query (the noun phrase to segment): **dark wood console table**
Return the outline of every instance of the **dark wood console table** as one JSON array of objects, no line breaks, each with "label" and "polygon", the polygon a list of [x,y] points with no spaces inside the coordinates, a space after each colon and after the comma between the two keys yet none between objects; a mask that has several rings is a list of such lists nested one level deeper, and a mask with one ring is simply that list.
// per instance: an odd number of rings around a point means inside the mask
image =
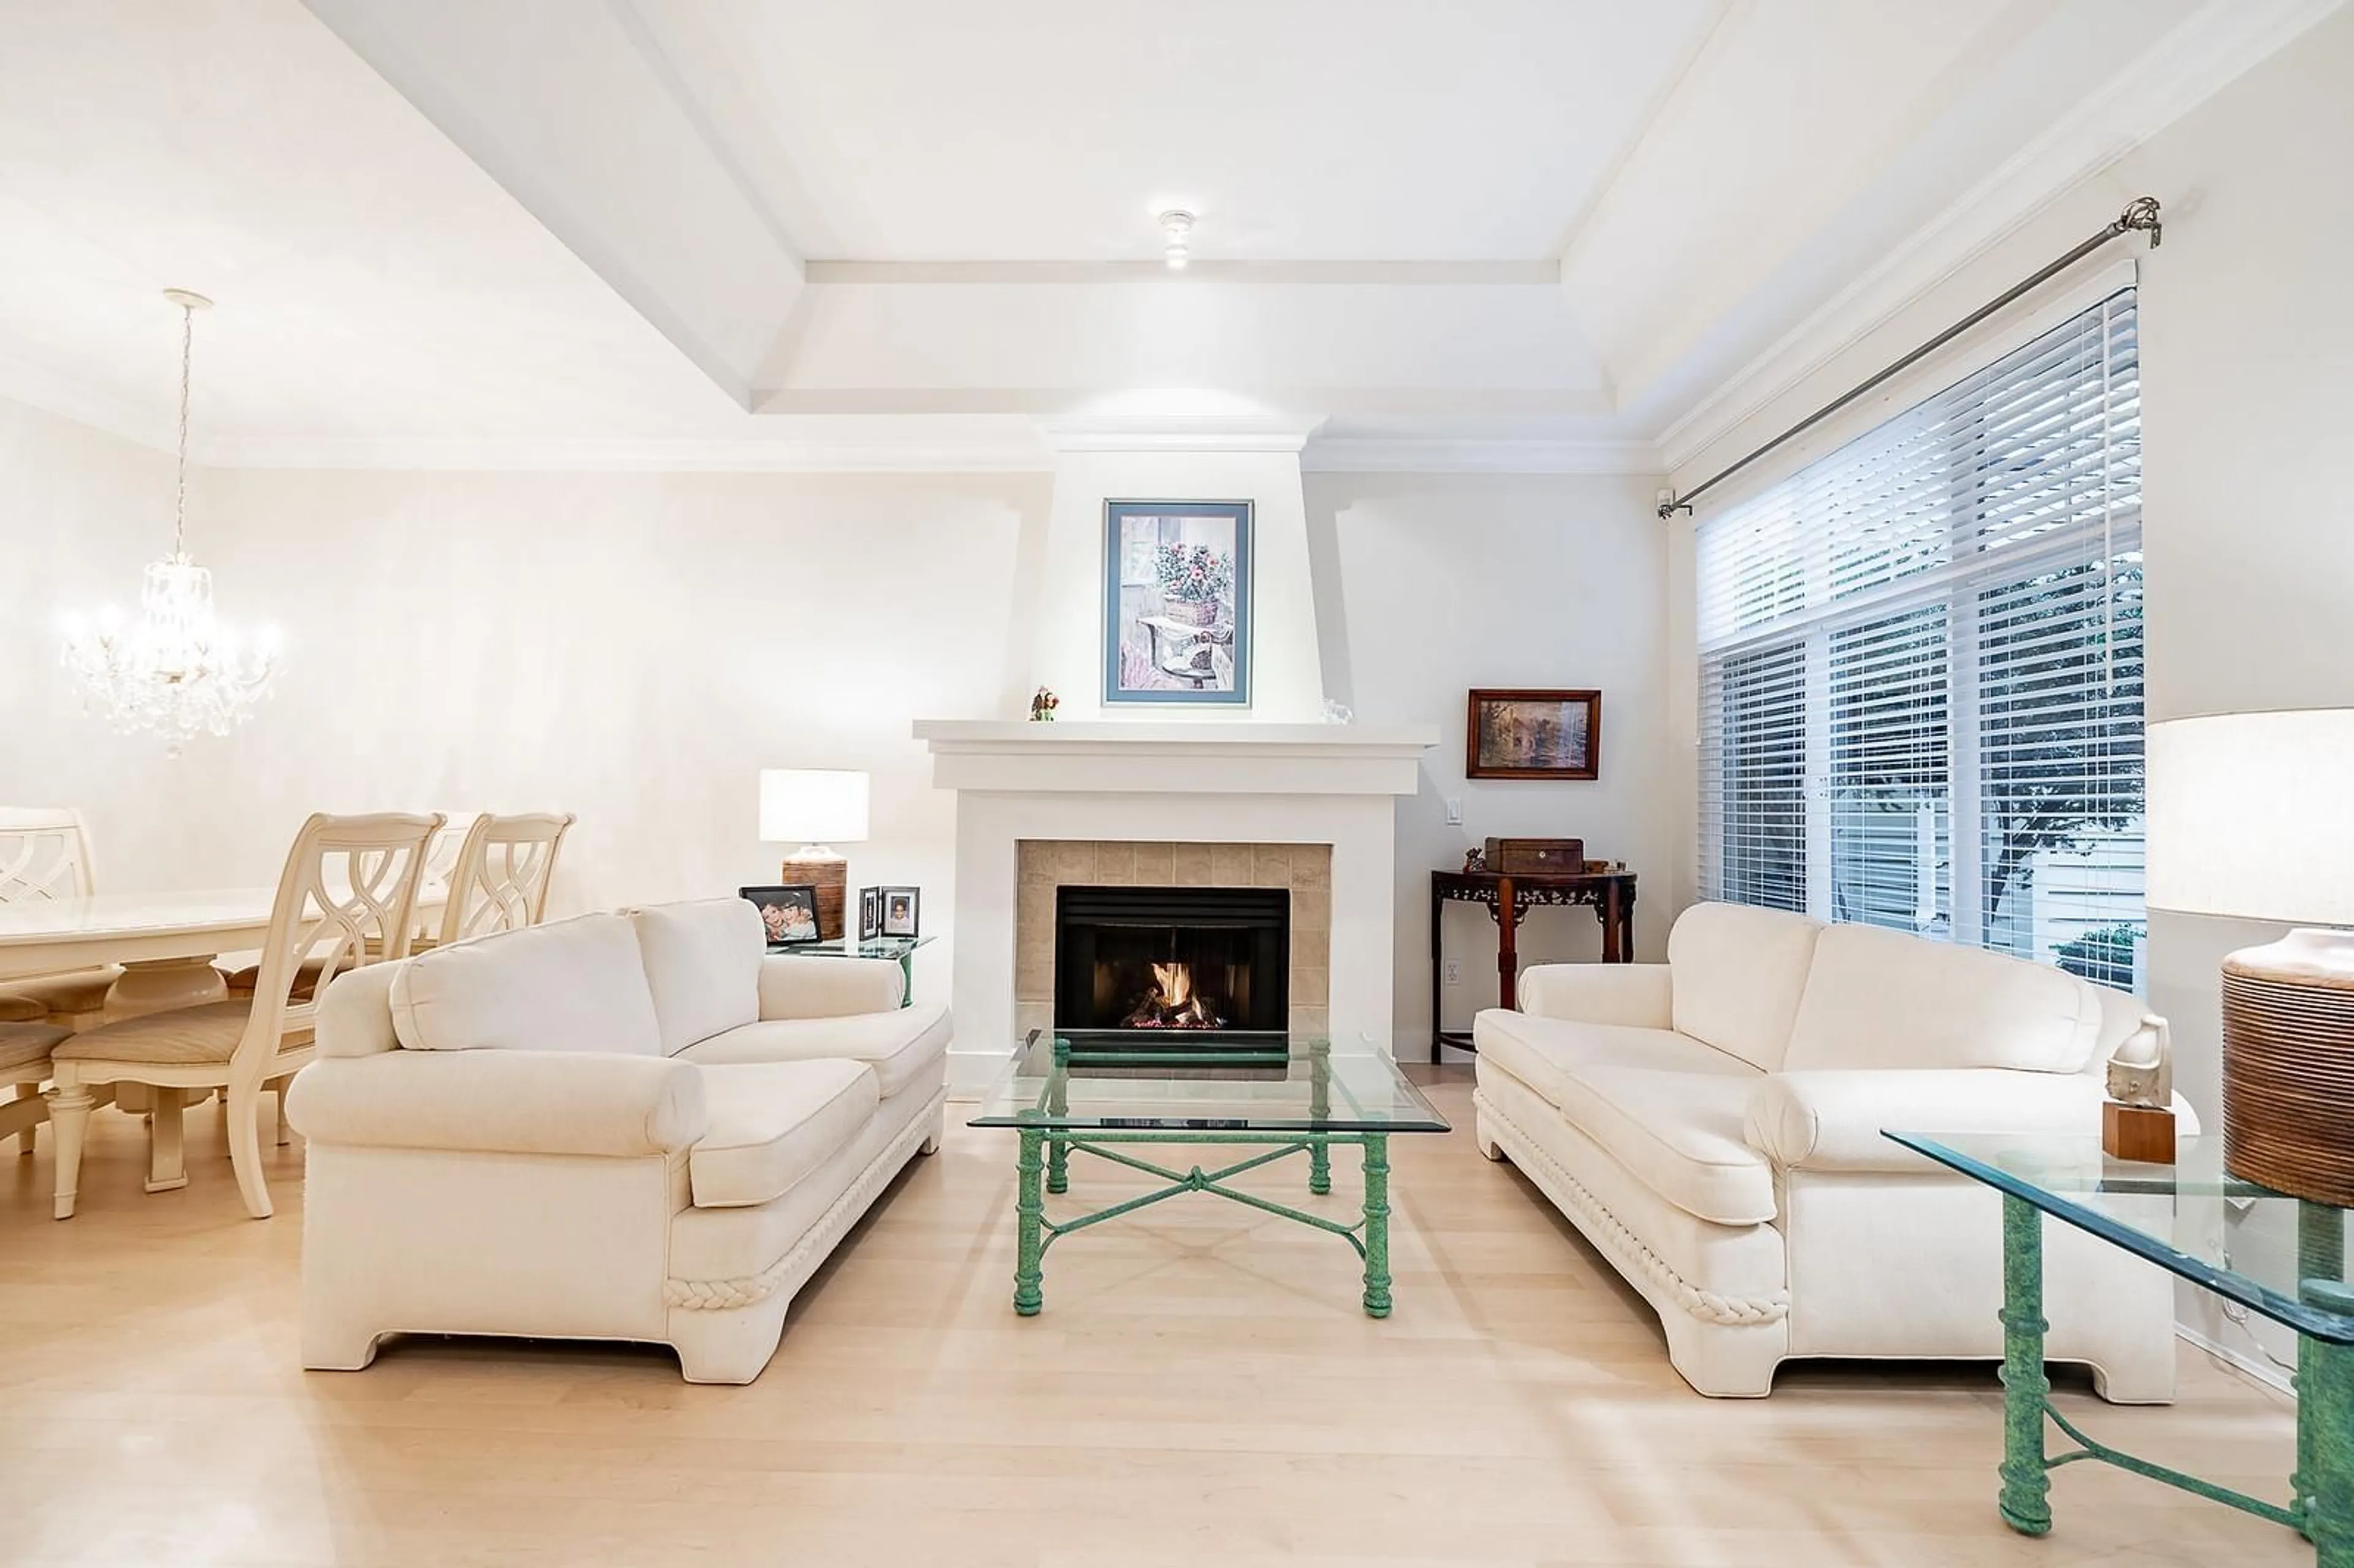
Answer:
[{"label": "dark wood console table", "polygon": [[1602,926],[1604,963],[1634,962],[1633,912],[1636,897],[1636,874],[1628,872],[1518,874],[1433,871],[1430,928],[1432,972],[1432,1061],[1438,1061],[1442,1044],[1474,1049],[1471,1033],[1442,1029],[1444,986],[1442,908],[1449,901],[1484,904],[1498,926],[1499,1005],[1509,1010],[1515,1006],[1519,966],[1516,932],[1522,911],[1540,906],[1586,906],[1594,908]]}]

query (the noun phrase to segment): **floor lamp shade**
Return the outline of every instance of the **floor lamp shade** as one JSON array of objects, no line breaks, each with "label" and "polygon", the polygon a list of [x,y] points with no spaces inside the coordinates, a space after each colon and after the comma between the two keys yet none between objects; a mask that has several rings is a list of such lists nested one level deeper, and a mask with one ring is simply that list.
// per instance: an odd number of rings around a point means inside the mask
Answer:
[{"label": "floor lamp shade", "polygon": [[2223,1124],[2226,1168],[2233,1174],[2296,1196],[2354,1206],[2354,708],[2225,715],[2161,723],[2148,730],[2147,901],[2153,909],[2298,924],[2280,941],[2235,952],[2223,961]]},{"label": "floor lamp shade", "polygon": [[816,888],[820,938],[830,940],[843,937],[848,863],[832,845],[864,841],[868,835],[869,778],[864,771],[819,769],[765,769],[760,773],[759,829],[763,842],[801,845],[780,865],[779,879],[787,885],[808,885]]}]

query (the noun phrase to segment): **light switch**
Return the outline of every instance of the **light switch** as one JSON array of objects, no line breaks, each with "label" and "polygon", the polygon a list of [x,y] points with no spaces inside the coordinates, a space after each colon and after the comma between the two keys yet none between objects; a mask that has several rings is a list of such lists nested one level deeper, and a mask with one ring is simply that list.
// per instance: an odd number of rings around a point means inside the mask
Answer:
[{"label": "light switch", "polygon": [[1458,797],[1446,798],[1446,822],[1450,825],[1461,825],[1464,821],[1462,799]]}]

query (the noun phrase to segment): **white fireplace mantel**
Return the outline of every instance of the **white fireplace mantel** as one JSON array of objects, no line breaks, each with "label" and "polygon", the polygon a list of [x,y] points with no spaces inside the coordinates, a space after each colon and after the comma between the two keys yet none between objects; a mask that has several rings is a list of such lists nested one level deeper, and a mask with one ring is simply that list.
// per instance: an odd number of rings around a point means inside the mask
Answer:
[{"label": "white fireplace mantel", "polygon": [[1436,726],[1229,722],[1055,722],[930,720],[916,722],[914,732],[934,754],[934,785],[944,789],[1034,793],[1190,793],[1411,796],[1418,791],[1420,758],[1440,739]]},{"label": "white fireplace mantel", "polygon": [[956,1038],[950,1053],[951,1081],[963,1088],[985,1085],[1002,1067],[1016,1039],[1015,969],[1019,843],[1029,840],[1255,844],[1310,843],[1330,845],[1329,1033],[1337,1041],[1388,1051],[1394,1040],[1395,800],[1419,792],[1421,757],[1440,739],[1437,726],[1140,719],[1133,721],[917,721],[914,734],[931,749],[935,785],[957,791],[958,839],[952,952]]}]

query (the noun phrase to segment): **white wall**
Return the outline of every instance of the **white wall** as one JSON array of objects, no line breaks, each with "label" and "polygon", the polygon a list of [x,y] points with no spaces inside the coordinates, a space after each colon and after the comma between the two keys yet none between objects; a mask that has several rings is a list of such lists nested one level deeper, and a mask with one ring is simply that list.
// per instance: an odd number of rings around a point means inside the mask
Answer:
[{"label": "white wall", "polygon": [[[706,894],[771,875],[779,852],[756,837],[756,773],[764,766],[863,767],[875,778],[873,839],[848,849],[854,881],[922,885],[928,927],[946,934],[954,883],[954,796],[931,789],[914,717],[1018,716],[1026,702],[1043,596],[1052,476],[207,471],[194,484],[191,546],[216,570],[225,615],[281,627],[288,646],[277,692],[254,724],[168,762],[150,739],[116,737],[78,709],[56,662],[56,603],[132,601],[141,564],[165,546],[170,459],[11,404],[0,405],[0,560],[30,568],[0,576],[0,801],[78,803],[90,812],[108,885],[122,888],[267,884],[296,824],[311,810],[547,808],[578,812],[555,895],[562,910]],[[1395,1018],[1410,1051],[1428,1019],[1426,874],[1488,834],[1575,833],[1648,875],[1669,865],[1681,824],[1659,809],[1663,535],[1646,508],[1656,480],[1310,475],[1305,488],[1313,590],[1260,601],[1314,627],[1318,646],[1289,661],[1290,709],[1325,689],[1369,721],[1437,723],[1447,738],[1427,764],[1422,794],[1399,803]],[[1463,694],[1471,684],[1595,685],[1604,689],[1604,779],[1596,784],[1463,783]],[[1448,939],[1466,982],[1448,1001],[1451,1024],[1494,997],[1493,930],[1477,911],[1456,908]],[[1534,958],[1594,956],[1599,927],[1582,911],[1534,916],[1523,948]],[[944,941],[919,957],[917,985],[947,995],[952,952]],[[1670,904],[1657,896],[1638,906],[1638,944],[1658,953]],[[1465,798],[1465,826],[1444,824],[1447,795]],[[1093,626],[1098,586],[1090,572],[1082,620]]]},{"label": "white wall", "polygon": [[73,607],[93,612],[110,603],[133,611],[143,567],[170,548],[174,474],[172,458],[79,424],[0,398],[0,801],[14,805],[86,805],[97,809],[98,873],[108,885],[138,885],[154,868],[175,863],[192,823],[154,808],[159,791],[188,775],[162,762],[153,740],[116,736],[81,709],[59,663],[61,610]]},{"label": "white wall", "polygon": [[[1904,316],[1840,355],[1677,474],[1688,485],[2049,260],[2146,192],[2164,203],[2164,244],[2140,260],[2148,715],[2152,721],[2209,712],[2354,703],[2354,513],[2335,464],[2354,416],[2354,314],[2341,306],[2354,238],[2354,208],[2338,198],[2354,142],[2354,10],[2338,12],[2062,200]],[[2211,1129],[2219,1125],[2220,1043],[2218,963],[2226,951],[2275,936],[2280,927],[2158,914],[2151,918],[2149,1000],[2175,1022],[2179,1086]],[[1680,751],[1693,734],[1689,630],[1680,632],[1673,679]],[[2186,1312],[2197,1331],[2246,1352],[2249,1342],[2201,1298],[2186,1298]],[[1686,619],[1691,589],[1687,546],[1671,593]],[[2241,1245],[2276,1245],[2276,1238],[2248,1235]]]},{"label": "white wall", "polygon": [[[1402,1053],[1426,1042],[1429,1013],[1429,872],[1460,867],[1465,849],[1490,836],[1579,836],[1593,857],[1624,860],[1641,878],[1637,923],[1638,956],[1659,959],[1674,906],[1665,885],[1684,825],[1665,805],[1660,788],[1671,767],[1664,738],[1666,533],[1651,512],[1657,476],[1446,476],[1309,474],[1305,492],[1323,634],[1325,683],[1363,722],[1438,722],[1445,738],[1425,763],[1421,792],[1398,802],[1396,1014]],[[1601,777],[1594,782],[1466,781],[1463,746],[1467,691],[1474,686],[1594,687],[1603,691]],[[1479,908],[1455,905],[1447,909],[1447,955],[1461,963],[1461,983],[1444,996],[1447,1027],[1459,1027],[1496,999],[1495,927]],[[1583,908],[1535,911],[1521,934],[1524,961],[1598,958],[1599,923]],[[1463,825],[1446,823],[1447,798],[1464,801]]]}]

